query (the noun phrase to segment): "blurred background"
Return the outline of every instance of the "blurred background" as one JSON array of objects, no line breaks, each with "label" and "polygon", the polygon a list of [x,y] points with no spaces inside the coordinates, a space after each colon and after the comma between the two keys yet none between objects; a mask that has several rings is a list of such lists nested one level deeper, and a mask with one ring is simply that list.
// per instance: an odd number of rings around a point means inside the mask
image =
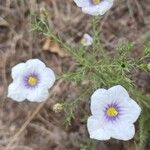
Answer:
[{"label": "blurred background", "polygon": [[[84,33],[91,33],[91,23],[92,17],[88,15],[83,14],[79,8],[75,4],[72,0],[0,0],[0,150],[27,150],[135,150],[135,144],[136,138],[127,142],[123,142],[116,140],[112,140],[105,142],[94,141],[89,139],[85,123],[82,119],[86,109],[90,114],[88,103],[83,103],[80,110],[76,114],[71,126],[66,128],[64,124],[64,113],[55,113],[52,109],[53,105],[63,99],[70,101],[76,97],[80,91],[80,88],[73,83],[64,82],[62,79],[58,81],[52,91],[52,95],[46,102],[44,106],[43,104],[32,119],[31,115],[39,105],[38,103],[32,103],[27,101],[20,103],[13,101],[7,97],[7,87],[12,80],[10,75],[12,66],[32,58],[39,58],[55,71],[56,75],[62,75],[66,72],[76,70],[76,63],[66,51],[50,40],[32,31],[31,17],[31,13],[39,13],[42,7],[48,11],[49,23],[54,32],[60,36],[66,42],[73,46],[78,45]],[[133,52],[133,57],[138,57],[142,56],[144,45],[149,43],[150,39],[150,0],[116,0],[113,7],[110,11],[100,18],[101,38],[103,46],[109,51],[113,53],[114,50],[119,43],[132,42],[135,44],[135,48]],[[134,73],[133,77],[138,87],[145,93],[150,93],[150,73],[145,73],[138,71]],[[146,150],[150,149],[149,141],[147,141]],[[26,124],[23,124],[28,120],[30,121]],[[86,101],[90,101],[88,97]],[[21,133],[19,129],[23,129]]]}]

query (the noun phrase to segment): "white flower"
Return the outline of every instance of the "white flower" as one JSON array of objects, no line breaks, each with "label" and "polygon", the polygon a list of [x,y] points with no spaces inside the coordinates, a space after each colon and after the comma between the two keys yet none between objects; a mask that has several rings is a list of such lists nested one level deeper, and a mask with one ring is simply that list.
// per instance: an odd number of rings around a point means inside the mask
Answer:
[{"label": "white flower", "polygon": [[113,138],[121,140],[128,140],[132,139],[135,133],[135,128],[133,123],[136,121],[140,114],[141,110],[141,109],[137,103],[129,97],[128,93],[122,86],[118,85],[107,90],[103,89],[99,89],[94,92],[91,98],[91,111],[92,115],[88,119],[87,126],[90,136],[90,138],[100,140],[107,140],[111,138]]},{"label": "white flower", "polygon": [[13,67],[12,70],[11,74],[13,79],[13,82],[9,85],[8,90],[8,97],[9,97],[16,101],[20,102],[26,100],[24,99],[28,99],[30,101],[36,102],[40,102],[44,101],[48,98],[49,94],[48,89],[52,87],[55,81],[55,77],[54,73],[51,69],[46,67],[45,64],[38,59],[30,59],[25,63],[21,63]]},{"label": "white flower", "polygon": [[84,46],[88,46],[92,45],[93,41],[93,38],[88,34],[86,32],[83,36],[83,38],[81,40],[81,44]]},{"label": "white flower", "polygon": [[113,1],[115,0],[74,0],[74,1],[77,5],[77,6],[82,8],[82,10],[84,13],[96,16],[105,14],[113,5]]}]

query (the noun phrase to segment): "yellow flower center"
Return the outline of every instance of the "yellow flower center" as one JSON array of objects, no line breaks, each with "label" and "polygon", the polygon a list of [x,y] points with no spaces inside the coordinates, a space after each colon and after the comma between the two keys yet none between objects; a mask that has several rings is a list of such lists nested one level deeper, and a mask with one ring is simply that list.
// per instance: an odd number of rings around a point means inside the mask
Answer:
[{"label": "yellow flower center", "polygon": [[116,117],[118,115],[118,111],[113,107],[111,107],[107,109],[107,115],[110,117]]},{"label": "yellow flower center", "polygon": [[92,1],[94,5],[98,5],[100,2],[100,0],[92,0]]},{"label": "yellow flower center", "polygon": [[86,42],[87,42],[85,38],[82,38],[80,42],[83,46]]},{"label": "yellow flower center", "polygon": [[28,84],[32,86],[35,86],[36,85],[38,81],[36,77],[30,76],[28,80]]}]

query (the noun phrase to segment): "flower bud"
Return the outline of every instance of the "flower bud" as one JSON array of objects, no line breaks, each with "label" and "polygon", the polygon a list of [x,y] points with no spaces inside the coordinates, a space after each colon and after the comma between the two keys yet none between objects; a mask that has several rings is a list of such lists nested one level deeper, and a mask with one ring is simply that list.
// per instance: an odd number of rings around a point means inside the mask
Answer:
[{"label": "flower bud", "polygon": [[58,113],[62,111],[63,109],[63,105],[60,103],[56,103],[53,107],[53,111],[56,113]]}]

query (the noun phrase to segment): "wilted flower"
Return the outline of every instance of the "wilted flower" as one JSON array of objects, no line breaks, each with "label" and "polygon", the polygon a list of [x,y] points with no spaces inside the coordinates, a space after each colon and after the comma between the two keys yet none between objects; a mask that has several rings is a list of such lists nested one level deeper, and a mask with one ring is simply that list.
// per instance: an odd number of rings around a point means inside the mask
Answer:
[{"label": "wilted flower", "polygon": [[88,117],[87,127],[91,138],[99,140],[107,140],[111,138],[113,138],[121,140],[128,140],[132,139],[135,133],[135,128],[133,123],[136,121],[140,114],[141,110],[141,109],[137,103],[129,97],[128,93],[122,86],[118,85],[107,90],[103,89],[99,89],[94,92],[91,98],[91,110],[92,116]]},{"label": "wilted flower", "polygon": [[44,7],[41,7],[40,10],[40,18],[43,23],[45,23],[46,20],[47,22],[48,17],[48,13]]},{"label": "wilted flower", "polygon": [[46,67],[45,64],[38,59],[30,59],[25,63],[21,63],[17,65],[12,68],[12,73],[11,73],[13,80],[13,82],[9,85],[8,90],[8,97],[9,97],[16,101],[20,102],[25,100],[26,99],[30,100],[28,101],[40,102],[44,101],[48,98],[49,94],[48,89],[52,87],[55,81],[55,77],[54,73],[51,69]]},{"label": "wilted flower", "polygon": [[77,6],[82,8],[82,10],[84,13],[96,16],[98,15],[102,15],[108,11],[113,5],[113,1],[115,0],[74,0],[74,1],[77,5]]},{"label": "wilted flower", "polygon": [[60,103],[56,103],[53,107],[53,111],[57,113],[57,112],[61,112],[63,109],[63,105]]},{"label": "wilted flower", "polygon": [[84,46],[88,46],[92,45],[93,41],[93,38],[88,34],[86,32],[83,36],[83,38],[81,40],[81,44]]}]

